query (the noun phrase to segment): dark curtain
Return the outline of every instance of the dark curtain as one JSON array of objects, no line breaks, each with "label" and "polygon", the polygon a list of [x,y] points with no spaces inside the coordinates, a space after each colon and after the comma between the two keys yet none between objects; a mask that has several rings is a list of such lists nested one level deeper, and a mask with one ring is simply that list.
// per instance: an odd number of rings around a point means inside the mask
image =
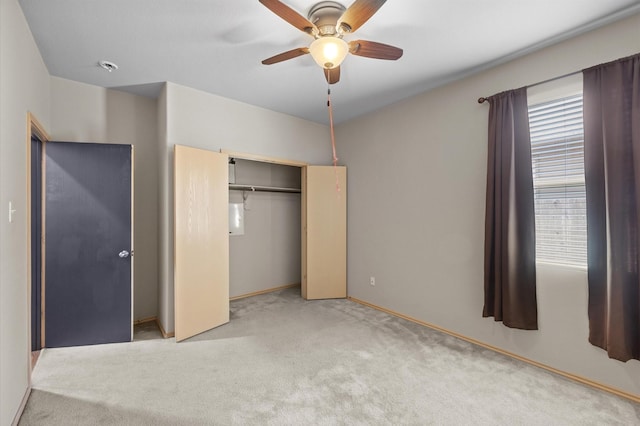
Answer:
[{"label": "dark curtain", "polygon": [[584,113],[586,190],[587,206],[589,317],[589,342],[606,350],[609,357],[623,361],[640,358],[640,278],[639,274],[640,172],[640,54],[584,70]]},{"label": "dark curtain", "polygon": [[508,327],[531,330],[537,329],[537,309],[536,286],[534,200],[526,87],[494,95],[489,98],[489,138],[485,230],[485,274],[484,278],[485,296],[483,317],[493,316],[496,321],[501,321]]}]

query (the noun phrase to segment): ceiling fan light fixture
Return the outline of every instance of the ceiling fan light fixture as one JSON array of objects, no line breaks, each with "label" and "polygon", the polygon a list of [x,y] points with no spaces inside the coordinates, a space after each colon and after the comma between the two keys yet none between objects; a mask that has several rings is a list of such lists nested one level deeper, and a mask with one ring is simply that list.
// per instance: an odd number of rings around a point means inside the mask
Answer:
[{"label": "ceiling fan light fixture", "polygon": [[309,52],[318,65],[326,69],[332,69],[338,67],[346,57],[349,51],[348,44],[340,38],[331,36],[325,36],[317,39],[312,42],[309,48]]}]

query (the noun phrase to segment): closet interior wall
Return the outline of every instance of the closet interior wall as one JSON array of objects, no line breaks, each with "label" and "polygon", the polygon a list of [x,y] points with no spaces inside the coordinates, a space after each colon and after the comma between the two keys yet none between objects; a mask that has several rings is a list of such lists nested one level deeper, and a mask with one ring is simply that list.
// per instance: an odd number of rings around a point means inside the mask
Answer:
[{"label": "closet interior wall", "polygon": [[[229,202],[244,204],[244,234],[229,236],[230,262],[230,298],[287,285],[300,283],[301,277],[301,194],[295,193],[229,190]],[[293,188],[301,188],[301,167],[289,166],[249,160],[235,159],[235,184]]]}]

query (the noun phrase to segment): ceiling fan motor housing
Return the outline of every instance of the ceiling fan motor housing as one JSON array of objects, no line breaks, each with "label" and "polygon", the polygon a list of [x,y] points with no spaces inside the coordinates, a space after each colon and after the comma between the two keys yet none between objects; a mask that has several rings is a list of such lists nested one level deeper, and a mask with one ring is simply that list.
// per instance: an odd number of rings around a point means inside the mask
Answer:
[{"label": "ceiling fan motor housing", "polygon": [[317,26],[319,32],[318,37],[328,36],[334,36],[341,37],[336,27],[338,19],[340,18],[346,9],[342,4],[332,1],[323,1],[312,6],[308,14],[308,20]]}]

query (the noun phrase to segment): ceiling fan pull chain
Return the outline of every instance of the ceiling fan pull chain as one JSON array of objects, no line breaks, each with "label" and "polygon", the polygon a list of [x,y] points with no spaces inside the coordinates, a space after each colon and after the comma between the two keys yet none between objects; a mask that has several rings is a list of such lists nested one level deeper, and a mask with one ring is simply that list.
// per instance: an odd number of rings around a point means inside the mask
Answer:
[{"label": "ceiling fan pull chain", "polygon": [[337,171],[337,165],[338,159],[336,153],[336,149],[334,129],[333,118],[333,114],[331,100],[331,93],[330,84],[328,84],[328,92],[327,90],[328,95],[327,104],[329,115],[331,140],[332,144],[333,162],[336,178],[336,189],[337,193],[340,193],[340,186],[339,179]]}]

